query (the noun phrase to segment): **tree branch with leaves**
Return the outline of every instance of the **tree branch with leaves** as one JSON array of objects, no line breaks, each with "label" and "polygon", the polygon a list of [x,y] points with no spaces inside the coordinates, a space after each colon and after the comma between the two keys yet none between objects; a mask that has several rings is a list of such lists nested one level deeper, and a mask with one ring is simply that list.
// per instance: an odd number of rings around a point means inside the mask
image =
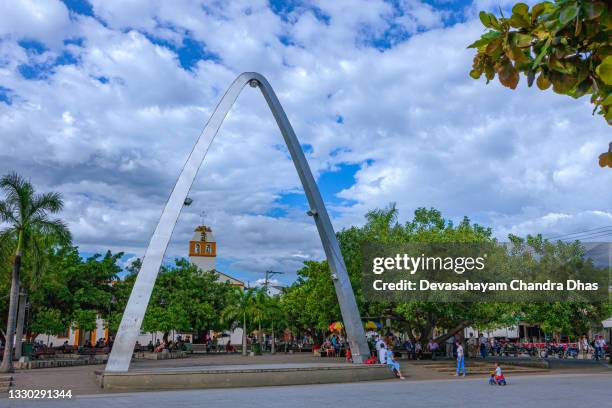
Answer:
[{"label": "tree branch with leaves", "polygon": [[532,86],[534,82],[541,91],[552,87],[554,92],[578,98],[589,94],[594,105],[593,113],[601,114],[612,126],[612,98],[610,94],[612,89],[612,3],[603,1],[579,0],[558,0],[554,2],[545,1],[530,7],[522,2],[513,6],[511,16],[505,17],[500,9],[500,16],[481,11],[480,20],[487,30],[478,40],[467,47],[477,49],[470,76],[477,80],[484,74],[488,83],[497,76],[501,84],[514,90],[517,86],[522,72],[526,77],[528,86]]}]

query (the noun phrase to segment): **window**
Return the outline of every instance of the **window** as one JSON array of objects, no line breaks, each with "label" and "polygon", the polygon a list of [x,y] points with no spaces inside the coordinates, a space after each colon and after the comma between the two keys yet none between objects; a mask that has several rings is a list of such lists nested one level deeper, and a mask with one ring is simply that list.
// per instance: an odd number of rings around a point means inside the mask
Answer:
[{"label": "window", "polygon": [[206,245],[205,249],[205,253],[207,254],[211,254],[211,245]]},{"label": "window", "polygon": [[195,247],[195,253],[198,254],[200,253],[200,244],[196,244]]}]

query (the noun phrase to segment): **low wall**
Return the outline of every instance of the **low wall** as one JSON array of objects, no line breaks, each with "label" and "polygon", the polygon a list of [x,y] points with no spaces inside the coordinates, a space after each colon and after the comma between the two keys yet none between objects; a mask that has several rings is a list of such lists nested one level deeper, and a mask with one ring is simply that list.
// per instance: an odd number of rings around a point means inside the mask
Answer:
[{"label": "low wall", "polygon": [[484,361],[492,363],[499,362],[508,365],[513,365],[525,367],[538,368],[548,369],[550,367],[547,360],[538,358],[524,358],[520,357],[498,356],[488,356],[485,360],[479,359],[470,359],[476,361]]},{"label": "low wall", "polygon": [[107,357],[106,356],[102,357],[91,358],[73,359],[52,359],[38,360],[22,362],[13,362],[15,369],[30,369],[49,368],[73,366],[90,365],[99,364],[103,364],[107,362]]},{"label": "low wall", "polygon": [[595,367],[606,366],[607,359],[598,361],[593,359],[577,359],[569,358],[565,359],[550,357],[552,358],[531,358],[500,356],[495,357],[493,356],[488,356],[485,361],[494,362],[498,361],[504,364],[528,367],[533,367],[550,369],[555,368]]},{"label": "low wall", "polygon": [[340,383],[379,380],[396,378],[388,367],[381,365],[337,365],[339,366],[316,367],[258,368],[223,369],[207,368],[193,368],[177,370],[141,371],[122,373],[112,373],[103,372],[99,373],[100,385],[105,389],[118,391],[139,390],[224,388],[274,386],[310,384]]},{"label": "low wall", "polygon": [[184,351],[175,351],[171,352],[162,352],[158,353],[152,352],[137,352],[133,354],[134,359],[162,360],[171,359],[186,358],[188,354]]}]

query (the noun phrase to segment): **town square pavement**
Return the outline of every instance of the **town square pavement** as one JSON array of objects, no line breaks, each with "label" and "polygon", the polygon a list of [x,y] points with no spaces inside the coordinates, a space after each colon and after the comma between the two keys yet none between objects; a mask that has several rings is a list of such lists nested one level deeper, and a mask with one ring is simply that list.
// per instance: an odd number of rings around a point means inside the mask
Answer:
[{"label": "town square pavement", "polygon": [[396,380],[360,383],[275,387],[172,391],[111,394],[79,395],[70,400],[56,401],[49,400],[37,401],[0,400],[0,407],[62,407],[87,408],[142,407],[153,408],[182,407],[270,407],[347,407],[351,408],[394,407],[501,407],[541,408],[548,407],[605,407],[612,401],[612,373],[600,373],[596,374],[556,374],[540,376],[518,376],[510,379],[507,387],[489,386],[485,377],[472,377],[422,381],[406,380]]}]

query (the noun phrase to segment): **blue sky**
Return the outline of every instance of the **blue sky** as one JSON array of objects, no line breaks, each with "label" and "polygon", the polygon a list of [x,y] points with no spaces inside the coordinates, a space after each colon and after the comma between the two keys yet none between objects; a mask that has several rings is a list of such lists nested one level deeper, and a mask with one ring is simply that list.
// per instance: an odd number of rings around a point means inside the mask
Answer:
[{"label": "blue sky", "polygon": [[[419,207],[436,207],[449,219],[469,218],[490,227],[502,238],[509,233],[564,233],[612,224],[609,208],[608,175],[597,167],[596,158],[609,141],[609,130],[602,119],[592,117],[590,103],[520,86],[516,91],[468,78],[473,52],[465,47],[484,31],[476,15],[481,10],[509,9],[511,0],[275,1],[246,1],[218,2],[142,0],[36,1],[23,0],[0,5],[0,174],[14,169],[29,177],[42,190],[61,191],[66,201],[65,217],[84,256],[109,249],[125,252],[124,262],[142,254],[180,168],[220,95],[241,71],[258,71],[265,75],[276,90],[303,145],[336,229],[362,224],[364,212],[396,201],[403,222]],[[260,95],[246,88],[217,137],[190,193],[195,203],[182,213],[167,253],[168,259],[186,255],[186,245],[203,209],[218,238],[220,269],[251,282],[261,277],[266,269],[290,272],[281,279],[289,283],[304,260],[324,257],[298,180],[279,133]]]}]

